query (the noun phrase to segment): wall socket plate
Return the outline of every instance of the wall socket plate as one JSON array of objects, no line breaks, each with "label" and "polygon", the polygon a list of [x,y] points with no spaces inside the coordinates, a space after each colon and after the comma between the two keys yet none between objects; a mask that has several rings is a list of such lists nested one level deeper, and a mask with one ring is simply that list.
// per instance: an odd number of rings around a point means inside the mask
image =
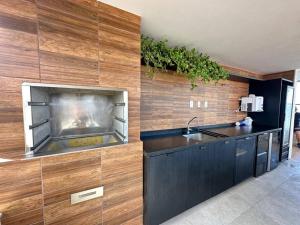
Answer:
[{"label": "wall socket plate", "polygon": [[207,108],[208,108],[208,101],[205,101],[204,103],[204,107]]},{"label": "wall socket plate", "polygon": [[197,107],[200,108],[201,108],[201,102],[199,101],[197,101]]},{"label": "wall socket plate", "polygon": [[193,108],[194,107],[194,103],[193,100],[190,100],[189,104],[190,108]]}]

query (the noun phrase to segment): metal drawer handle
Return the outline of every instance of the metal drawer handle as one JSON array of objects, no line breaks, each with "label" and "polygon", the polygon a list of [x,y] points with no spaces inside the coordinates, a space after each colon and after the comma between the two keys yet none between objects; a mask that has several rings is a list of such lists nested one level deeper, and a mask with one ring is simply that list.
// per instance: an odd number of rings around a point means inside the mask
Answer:
[{"label": "metal drawer handle", "polygon": [[263,152],[258,154],[257,153],[257,157],[267,154],[267,152]]},{"label": "metal drawer handle", "polygon": [[87,190],[80,192],[72,194],[71,195],[71,205],[86,201],[100,197],[104,196],[103,195],[103,191],[104,187],[103,186],[101,187],[96,188],[88,190]]},{"label": "metal drawer handle", "polygon": [[200,149],[201,150],[205,150],[207,148],[205,146],[201,146]]},{"label": "metal drawer handle", "polygon": [[229,144],[231,142],[229,141],[225,141],[225,144]]},{"label": "metal drawer handle", "polygon": [[243,149],[239,150],[236,154],[236,157],[239,157],[246,154],[248,152],[245,150],[241,150]]},{"label": "metal drawer handle", "polygon": [[246,137],[245,140],[249,140],[250,138],[251,137]]},{"label": "metal drawer handle", "polygon": [[80,195],[78,195],[78,198],[84,198],[89,196],[94,195],[98,192],[94,191],[92,192],[87,193]]}]

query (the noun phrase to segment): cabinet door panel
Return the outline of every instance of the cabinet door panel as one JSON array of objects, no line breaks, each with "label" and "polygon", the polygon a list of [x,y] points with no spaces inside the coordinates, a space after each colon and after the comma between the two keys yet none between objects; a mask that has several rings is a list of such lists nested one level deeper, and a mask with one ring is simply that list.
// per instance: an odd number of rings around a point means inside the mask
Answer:
[{"label": "cabinet door panel", "polygon": [[235,157],[235,141],[233,140],[227,140],[225,141],[221,141],[214,144],[214,152],[213,173],[213,183],[212,194],[214,195],[218,194],[227,189],[233,186],[234,182]]},{"label": "cabinet door panel", "polygon": [[235,183],[238,183],[252,176],[253,176],[254,168],[254,161],[256,146],[256,137],[248,137],[241,139],[237,140],[236,151],[236,160],[235,179]]},{"label": "cabinet door panel", "polygon": [[146,202],[145,207],[145,224],[159,224],[168,219],[179,214],[186,209],[187,180],[188,167],[187,158],[187,150],[184,150],[176,152],[153,157],[145,158],[145,194],[144,192]]},{"label": "cabinet door panel", "polygon": [[189,208],[194,206],[206,200],[211,196],[212,182],[212,171],[211,167],[213,164],[213,145],[207,144],[205,145],[200,145],[195,147],[189,151],[189,165],[188,182],[188,186],[187,207]]},{"label": "cabinet door panel", "polygon": [[277,166],[279,162],[280,148],[280,144],[281,132],[272,132],[272,140],[271,153],[271,157],[270,168],[271,170],[277,167]]},{"label": "cabinet door panel", "polygon": [[267,171],[268,156],[269,142],[269,138],[270,134],[268,133],[264,133],[266,134],[262,134],[257,137],[257,145],[256,156],[255,175],[256,177],[261,175]]}]

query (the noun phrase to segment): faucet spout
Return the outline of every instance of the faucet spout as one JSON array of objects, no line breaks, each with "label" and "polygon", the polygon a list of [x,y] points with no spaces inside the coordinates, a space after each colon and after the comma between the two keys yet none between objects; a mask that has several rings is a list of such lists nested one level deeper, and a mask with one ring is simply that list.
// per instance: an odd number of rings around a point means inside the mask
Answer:
[{"label": "faucet spout", "polygon": [[190,127],[190,123],[195,119],[199,117],[193,117],[187,124],[187,134],[189,135],[191,130]]}]

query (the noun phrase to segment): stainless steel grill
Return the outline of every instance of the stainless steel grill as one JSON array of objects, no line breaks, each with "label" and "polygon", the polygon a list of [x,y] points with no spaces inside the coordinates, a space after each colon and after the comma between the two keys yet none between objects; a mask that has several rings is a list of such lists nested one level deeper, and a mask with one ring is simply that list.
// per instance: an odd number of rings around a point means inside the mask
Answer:
[{"label": "stainless steel grill", "polygon": [[38,155],[59,153],[84,149],[124,143],[128,141],[128,91],[121,89],[111,89],[91,87],[46,84],[24,83],[22,86],[24,117],[25,140],[26,144],[25,148],[27,153],[34,153]]}]

